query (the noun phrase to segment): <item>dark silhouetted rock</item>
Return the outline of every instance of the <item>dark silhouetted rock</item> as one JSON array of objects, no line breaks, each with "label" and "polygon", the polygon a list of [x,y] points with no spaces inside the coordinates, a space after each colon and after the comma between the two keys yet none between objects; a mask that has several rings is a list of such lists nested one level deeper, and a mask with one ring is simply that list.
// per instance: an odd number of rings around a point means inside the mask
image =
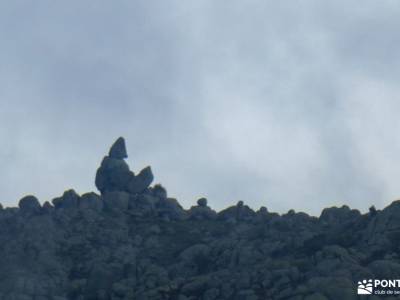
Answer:
[{"label": "dark silhouetted rock", "polygon": [[22,213],[27,214],[34,214],[40,212],[41,207],[39,202],[37,198],[34,196],[30,195],[22,198],[19,202],[19,207]]},{"label": "dark silhouetted rock", "polygon": [[45,213],[50,213],[54,210],[54,206],[52,206],[50,202],[46,201],[45,201],[42,207],[42,211]]},{"label": "dark silhouetted rock", "polygon": [[207,199],[205,198],[199,198],[197,202],[197,206],[193,206],[189,209],[188,214],[188,215],[190,219],[201,220],[212,220],[216,218],[217,217],[217,213],[209,207],[207,205]]},{"label": "dark silhouetted rock", "polygon": [[286,215],[291,216],[295,215],[296,213],[294,209],[290,209],[290,211],[289,209]]},{"label": "dark silhouetted rock", "polygon": [[369,210],[370,216],[374,217],[373,216],[377,215],[377,211],[374,205],[373,204],[370,208],[369,206]]},{"label": "dark silhouetted rock", "polygon": [[326,208],[323,210],[319,219],[323,222],[332,223],[337,223],[337,224],[349,221],[360,216],[360,212],[357,210],[351,210],[347,205],[343,205],[343,206],[339,208],[337,207]]},{"label": "dark silhouetted rock", "polygon": [[393,202],[377,214],[371,220],[368,224],[366,229],[363,235],[363,239],[367,240],[371,251],[376,252],[376,258],[384,258],[378,255],[380,254],[378,253],[385,252],[389,249],[395,249],[400,246],[400,200],[399,200]]},{"label": "dark silhouetted rock", "polygon": [[110,158],[119,159],[124,159],[128,157],[126,148],[125,141],[123,137],[121,137],[117,139],[111,147],[109,151],[109,156]]},{"label": "dark silhouetted rock", "polygon": [[153,173],[152,175],[151,167],[147,166],[149,167],[144,168],[138,175],[131,178],[128,184],[128,189],[129,193],[135,194],[143,192],[143,191],[149,187],[152,182],[154,178]]},{"label": "dark silhouetted rock", "polygon": [[205,207],[207,206],[207,199],[205,198],[201,198],[197,200],[197,202],[198,206]]},{"label": "dark silhouetted rock", "polygon": [[152,192],[154,196],[159,198],[162,199],[166,199],[167,197],[167,192],[165,188],[160,184],[156,184],[152,189]]},{"label": "dark silhouetted rock", "polygon": [[258,221],[265,221],[270,218],[270,215],[267,208],[263,206],[257,211],[256,212],[256,216],[257,214]]},{"label": "dark silhouetted rock", "polygon": [[129,167],[124,160],[117,159],[106,156],[103,160],[100,167],[97,171],[96,175],[95,184],[98,189],[102,194],[108,191],[127,191],[128,185],[130,181],[134,176],[133,172],[130,171]]},{"label": "dark silhouetted rock", "polygon": [[149,166],[145,168],[136,176],[130,169],[128,165],[124,160],[127,156],[124,138],[119,138],[110,149],[109,156],[104,157],[100,167],[99,168],[96,173],[95,184],[99,191],[103,194],[107,192],[119,191],[134,194],[142,193],[148,189],[154,178],[150,167]]},{"label": "dark silhouetted rock", "polygon": [[256,214],[249,206],[245,205],[244,205],[243,201],[238,201],[237,205],[235,206],[230,207],[218,213],[218,218],[222,220],[227,220],[244,221],[248,221],[252,219],[256,216]]},{"label": "dark silhouetted rock", "polygon": [[260,207],[260,208],[257,212],[261,214],[267,214],[268,213],[268,209],[265,207],[264,206]]},{"label": "dark silhouetted rock", "polygon": [[73,209],[78,207],[79,203],[79,195],[72,189],[65,192],[64,193],[61,197],[53,199],[52,202],[55,208],[58,209],[62,208],[65,209]]},{"label": "dark silhouetted rock", "polygon": [[[125,162],[126,150],[123,139],[119,139],[111,148],[109,155],[104,158],[96,175],[96,185],[102,194],[87,193],[80,196],[71,189],[52,201],[54,206],[45,201],[42,208],[35,197],[27,196],[20,200],[18,208],[0,208],[0,300],[129,300],[133,299],[210,300],[304,300],[357,299],[357,281],[367,278],[392,279],[400,278],[400,200],[379,211],[371,207],[368,213],[363,214],[346,206],[323,209],[319,218],[291,210],[282,215],[269,211],[263,206],[256,213],[242,201],[217,213],[209,207],[205,198],[198,199],[197,204],[186,211],[175,198],[168,198],[166,189],[158,184],[152,187],[153,176],[150,167],[143,169],[136,177]],[[369,295],[372,300],[380,299],[378,295]]]}]

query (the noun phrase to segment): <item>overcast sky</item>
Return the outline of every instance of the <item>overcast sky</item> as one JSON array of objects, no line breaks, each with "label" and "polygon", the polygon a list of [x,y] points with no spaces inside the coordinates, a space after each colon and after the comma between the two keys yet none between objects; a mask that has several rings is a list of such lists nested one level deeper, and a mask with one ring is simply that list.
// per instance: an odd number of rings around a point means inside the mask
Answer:
[{"label": "overcast sky", "polygon": [[365,212],[371,204],[381,209],[400,196],[400,18],[400,5],[397,1],[231,1],[13,1],[0,1],[0,203],[14,207],[23,195],[34,194],[43,202],[60,195],[65,189],[73,188],[79,193],[95,190],[93,175],[112,142],[121,135],[126,138],[129,156],[128,162],[135,173],[147,165],[152,165],[155,181],[163,183],[171,197],[176,197],[186,209],[202,196],[208,197],[210,206],[218,210],[242,200],[256,210],[261,206],[283,213],[291,208],[318,216],[323,207],[346,204]]}]

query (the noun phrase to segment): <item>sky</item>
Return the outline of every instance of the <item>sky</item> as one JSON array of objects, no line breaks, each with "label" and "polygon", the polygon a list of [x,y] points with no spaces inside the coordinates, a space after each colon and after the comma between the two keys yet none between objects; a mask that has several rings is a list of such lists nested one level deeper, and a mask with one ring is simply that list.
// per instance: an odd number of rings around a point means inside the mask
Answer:
[{"label": "sky", "polygon": [[42,203],[62,194],[64,190],[72,188],[81,194],[95,190],[94,175],[102,159],[115,139],[121,136],[125,137],[129,156],[127,160],[134,173],[151,164],[156,183],[161,183],[186,209],[195,204],[198,198],[207,196],[210,207],[220,210],[242,200],[255,210],[264,205],[271,211],[286,213],[290,208],[318,216],[324,207],[347,205],[365,212],[372,204],[381,209],[400,196],[400,68],[399,1],[372,1],[252,1],[148,1],[26,1],[14,0],[0,2],[0,194],[0,202],[5,206],[16,206],[21,196],[35,194]]}]

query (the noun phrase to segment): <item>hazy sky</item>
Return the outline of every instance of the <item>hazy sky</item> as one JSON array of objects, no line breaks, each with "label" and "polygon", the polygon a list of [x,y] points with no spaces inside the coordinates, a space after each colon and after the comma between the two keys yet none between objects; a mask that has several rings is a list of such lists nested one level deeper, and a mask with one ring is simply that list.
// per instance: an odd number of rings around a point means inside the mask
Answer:
[{"label": "hazy sky", "polygon": [[152,166],[156,182],[160,182],[186,207],[193,205],[199,196],[208,197],[210,206],[218,210],[242,200],[255,209],[263,205],[273,211],[284,212],[291,208],[318,215],[323,207],[346,204],[364,211],[373,203],[380,209],[400,196],[400,18],[399,1],[319,1],[32,1],[0,1],[0,167],[0,203],[14,206],[24,194],[34,194],[43,202],[60,195],[65,189],[73,188],[79,193],[95,190],[94,174],[102,158],[114,140],[121,135],[126,138],[131,168],[136,172],[147,165]]}]

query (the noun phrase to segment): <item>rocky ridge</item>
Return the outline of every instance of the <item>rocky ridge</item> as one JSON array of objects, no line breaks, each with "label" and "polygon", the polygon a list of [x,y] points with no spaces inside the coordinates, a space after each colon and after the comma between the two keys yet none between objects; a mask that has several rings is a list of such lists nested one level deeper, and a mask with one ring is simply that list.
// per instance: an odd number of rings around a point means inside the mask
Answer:
[{"label": "rocky ridge", "polygon": [[[188,210],[183,209],[176,199],[168,197],[166,189],[158,184],[151,186],[153,179],[151,168],[147,167],[135,175],[124,160],[127,156],[124,138],[119,138],[102,161],[96,175],[95,183],[101,194],[91,192],[79,196],[74,190],[68,190],[60,197],[41,205],[37,198],[30,195],[21,199],[18,208],[3,208],[0,203],[0,300],[150,300],[161,299],[184,300],[215,300],[220,299],[247,300],[266,299],[289,300],[336,300],[359,299],[356,290],[358,280],[375,278],[400,279],[400,201],[396,201],[381,211],[372,207],[366,215],[346,206],[325,208],[318,218],[292,210],[282,215],[269,212],[264,206],[255,212],[242,201],[218,213],[208,206],[207,199],[201,198]],[[367,299],[380,299],[377,295]]]}]

